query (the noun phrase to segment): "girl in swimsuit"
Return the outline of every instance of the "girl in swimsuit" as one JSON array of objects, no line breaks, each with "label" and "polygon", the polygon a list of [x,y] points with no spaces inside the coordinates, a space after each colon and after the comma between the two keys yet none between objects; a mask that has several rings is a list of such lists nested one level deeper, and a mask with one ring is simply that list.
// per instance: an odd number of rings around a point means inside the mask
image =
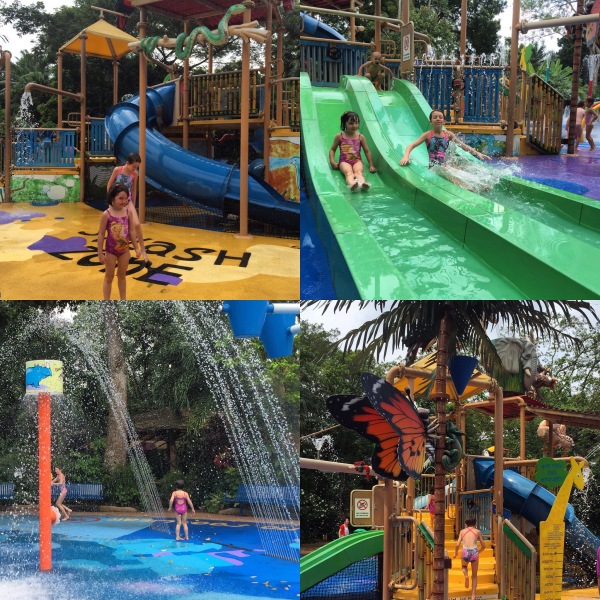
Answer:
[{"label": "girl in swimsuit", "polygon": [[147,258],[140,221],[136,209],[137,193],[138,169],[141,163],[141,158],[139,154],[131,152],[128,156],[124,165],[115,167],[107,184],[107,192],[109,192],[114,185],[119,184],[124,185],[128,191],[128,205],[129,217],[139,242],[140,248],[140,255],[148,267],[151,263]]},{"label": "girl in swimsuit", "polygon": [[[470,517],[465,520],[467,527],[460,532],[456,545],[454,559],[458,554],[458,550],[462,541],[463,546],[462,550],[461,559],[462,570],[465,577],[465,588],[469,587],[468,565],[471,564],[472,586],[472,600],[475,600],[476,594],[479,552],[485,550],[485,545],[480,531],[475,528],[476,520],[474,517]],[[481,543],[481,550],[478,550],[478,543]]]},{"label": "girl in swimsuit", "polygon": [[[340,170],[345,177],[347,185],[354,191],[360,186],[362,190],[367,190],[371,186],[364,180],[364,166],[361,157],[361,147],[369,164],[369,169],[372,174],[376,171],[371,154],[364,136],[358,132],[359,126],[359,117],[355,112],[347,111],[341,117],[341,125],[342,133],[338,133],[335,137],[329,152],[329,159],[332,168]],[[339,146],[339,162],[335,162],[335,152]]]},{"label": "girl in swimsuit", "polygon": [[188,503],[193,514],[195,514],[195,510],[188,493],[183,490],[184,483],[181,479],[175,482],[175,484],[177,489],[171,494],[168,511],[172,509],[173,504],[175,504],[176,522],[176,541],[183,541],[180,537],[180,531],[182,524],[185,536],[184,540],[188,540],[187,509]]},{"label": "girl in swimsuit", "polygon": [[[128,189],[124,186],[118,183],[110,190],[108,198],[109,208],[102,213],[98,236],[98,257],[101,264],[105,265],[105,276],[103,286],[103,297],[105,301],[110,299],[112,284],[116,266],[120,300],[126,300],[126,275],[130,257],[129,246],[131,229],[129,218],[130,214],[127,208],[128,198]],[[105,253],[103,250],[105,233],[107,234]],[[137,246],[133,235],[133,243],[137,252]]]},{"label": "girl in swimsuit", "polygon": [[58,509],[64,516],[65,521],[69,519],[71,514],[72,510],[63,504],[63,499],[64,500],[68,492],[66,485],[66,478],[63,472],[59,468],[55,468],[56,477],[52,481],[51,483],[60,486],[60,492],[55,504]]}]

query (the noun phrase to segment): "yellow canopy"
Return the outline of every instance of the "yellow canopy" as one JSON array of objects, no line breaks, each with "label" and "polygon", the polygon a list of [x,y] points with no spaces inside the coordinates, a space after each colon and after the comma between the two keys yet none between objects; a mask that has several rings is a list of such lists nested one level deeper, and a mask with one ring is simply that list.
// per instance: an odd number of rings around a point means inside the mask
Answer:
[{"label": "yellow canopy", "polygon": [[59,49],[59,51],[80,54],[81,48],[81,42],[80,37],[83,33],[87,34],[86,47],[86,56],[98,57],[108,59],[117,59],[133,51],[128,46],[129,43],[138,41],[137,39],[107,22],[103,19],[86,28]]},{"label": "yellow canopy", "polygon": [[[484,384],[490,384],[491,378],[487,375],[483,373],[478,369],[475,369],[470,381],[476,380],[481,385],[467,385],[459,400],[463,401],[483,391]],[[421,369],[430,373],[434,371],[436,364],[436,354],[435,352],[422,357],[411,366],[412,368]],[[431,382],[431,377],[424,378],[416,377],[414,383],[415,398],[424,394]],[[457,400],[457,394],[450,376],[448,375],[447,392],[453,402]],[[405,376],[400,379],[395,381],[394,386],[398,389],[402,391],[408,386],[408,380]]]}]

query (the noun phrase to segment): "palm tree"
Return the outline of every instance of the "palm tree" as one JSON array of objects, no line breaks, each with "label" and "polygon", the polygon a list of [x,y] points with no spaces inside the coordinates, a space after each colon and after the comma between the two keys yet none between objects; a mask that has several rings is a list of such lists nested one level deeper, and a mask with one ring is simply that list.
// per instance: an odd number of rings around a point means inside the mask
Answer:
[{"label": "palm tree", "polygon": [[546,301],[542,300],[496,301],[348,301],[333,302],[317,301],[304,302],[303,307],[315,305],[323,308],[323,312],[333,307],[334,312],[347,311],[354,305],[361,309],[371,304],[381,311],[380,315],[348,333],[337,342],[347,350],[360,348],[368,356],[379,356],[404,345],[415,355],[417,349],[430,343],[432,339],[437,338],[437,362],[433,397],[436,401],[436,411],[439,424],[435,456],[434,573],[433,599],[440,600],[444,599],[444,541],[445,471],[441,461],[445,448],[446,418],[446,369],[449,356],[455,353],[457,346],[479,354],[481,362],[489,369],[500,362],[486,330],[493,324],[509,324],[512,329],[530,331],[538,338],[565,342],[578,346],[580,340],[557,329],[552,323],[553,319],[563,313],[568,319],[576,311],[590,323],[587,313],[599,320],[588,301]]}]

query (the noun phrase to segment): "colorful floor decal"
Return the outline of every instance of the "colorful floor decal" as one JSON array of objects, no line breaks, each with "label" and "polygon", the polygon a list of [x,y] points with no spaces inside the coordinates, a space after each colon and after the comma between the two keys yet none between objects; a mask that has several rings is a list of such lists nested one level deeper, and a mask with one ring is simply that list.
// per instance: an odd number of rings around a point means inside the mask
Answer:
[{"label": "colorful floor decal", "polygon": [[[127,298],[134,299],[298,299],[300,266],[299,240],[262,237],[239,239],[233,234],[151,223],[142,227],[150,265],[146,265],[132,253],[127,274]],[[0,299],[101,299],[104,268],[97,258],[97,235],[100,213],[81,203],[64,203],[54,206],[34,207],[24,204],[0,204],[0,259],[3,276],[0,291]],[[112,298],[117,298],[117,287],[114,281]]]},{"label": "colorful floor decal", "polygon": [[[108,517],[80,520],[77,516],[53,529],[53,567],[50,573],[38,574],[37,522],[35,517],[1,516],[0,521],[0,597],[9,597],[4,591],[23,589],[23,595],[11,597],[21,600],[44,600],[48,598],[99,600],[177,599],[234,600],[243,598],[281,600],[296,598],[299,594],[299,563],[271,558],[264,554],[256,525],[248,523],[190,521],[190,542],[175,542],[173,533],[165,534],[150,529],[150,519]],[[230,540],[224,544],[214,540],[210,537]]]}]

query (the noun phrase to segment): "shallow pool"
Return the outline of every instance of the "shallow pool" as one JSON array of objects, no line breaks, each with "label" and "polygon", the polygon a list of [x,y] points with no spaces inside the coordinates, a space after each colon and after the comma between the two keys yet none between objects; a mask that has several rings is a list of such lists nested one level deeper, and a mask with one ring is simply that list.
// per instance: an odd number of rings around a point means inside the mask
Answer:
[{"label": "shallow pool", "polygon": [[[75,516],[52,529],[53,569],[49,572],[39,573],[38,522],[36,517],[1,515],[0,520],[0,597],[12,600],[107,600],[142,599],[233,600],[245,598],[278,600],[296,598],[299,594],[299,563],[272,558],[264,554],[257,527],[254,523],[195,519],[189,520],[190,536],[189,542],[175,542],[174,533],[165,534],[151,529],[152,519],[139,517]],[[174,532],[174,521],[169,520],[170,530]]]}]

